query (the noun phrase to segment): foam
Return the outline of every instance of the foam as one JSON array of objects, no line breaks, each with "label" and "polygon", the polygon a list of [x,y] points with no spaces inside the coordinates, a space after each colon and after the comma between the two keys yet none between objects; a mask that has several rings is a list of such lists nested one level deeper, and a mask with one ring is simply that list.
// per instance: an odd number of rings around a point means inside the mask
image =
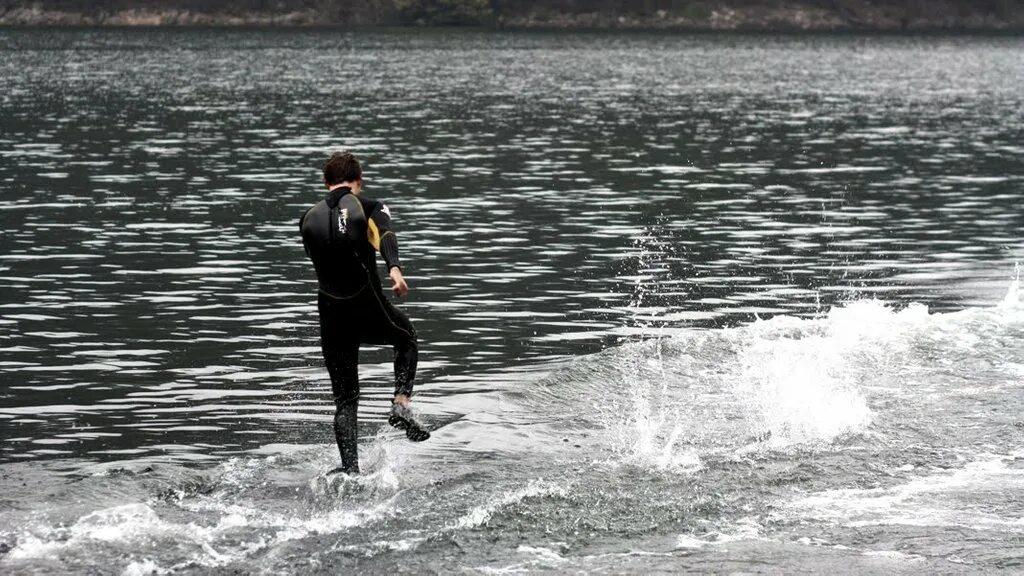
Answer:
[{"label": "foam", "polygon": [[150,559],[145,559],[138,561],[133,561],[128,564],[122,572],[122,576],[146,576],[170,574],[172,570],[161,567],[154,561]]},{"label": "foam", "polygon": [[977,459],[952,472],[944,471],[915,477],[901,484],[883,488],[827,490],[801,498],[785,505],[783,514],[824,520],[850,527],[895,525],[968,528],[973,530],[1024,533],[1024,517],[1019,506],[998,506],[991,494],[1003,494],[1008,498],[1024,490],[1024,469],[1013,466],[1014,461],[1024,458],[1024,452],[1008,455],[979,455]]},{"label": "foam", "polygon": [[84,547],[96,542],[119,543],[136,539],[140,537],[169,531],[173,529],[161,520],[153,509],[143,503],[131,503],[92,512],[83,516],[69,527],[42,528],[37,534],[25,533],[18,540],[18,544],[7,554],[9,559],[17,560],[48,557],[66,548]]},{"label": "foam", "polygon": [[356,552],[364,555],[371,554],[378,554],[386,552],[410,552],[416,550],[420,544],[427,540],[421,536],[412,538],[378,540],[367,544],[355,545],[336,545],[332,550],[347,552]]},{"label": "foam", "polygon": [[493,500],[487,504],[475,507],[447,527],[451,530],[468,529],[484,525],[489,522],[493,515],[502,509],[527,499],[546,496],[556,496],[565,497],[568,489],[557,484],[539,479],[533,479],[523,488],[506,494]]},{"label": "foam", "polygon": [[[351,479],[351,484],[371,493],[371,500],[363,504],[350,502],[334,493],[322,494],[329,501],[311,508],[296,502],[299,507],[287,506],[281,510],[268,510],[265,501],[260,500],[261,486],[267,485],[269,473],[280,474],[297,465],[300,478],[308,473],[306,469],[332,459],[327,457],[308,461],[308,450],[255,458],[234,458],[220,465],[214,475],[216,489],[208,493],[175,492],[164,510],[159,502],[135,502],[94,511],[81,516],[70,525],[41,525],[23,528],[4,562],[59,558],[66,554],[75,555],[92,547],[129,548],[144,553],[148,550],[155,554],[167,547],[161,542],[174,541],[175,547],[190,550],[185,563],[164,568],[158,564],[159,558],[127,556],[124,574],[168,573],[190,563],[208,567],[217,567],[252,555],[260,550],[312,535],[333,534],[375,522],[392,514],[398,490],[396,468],[402,459],[393,454],[386,442],[374,442],[368,460],[375,460],[373,473]],[[242,532],[248,535],[241,541],[238,537]],[[325,455],[334,451],[326,448]]]},{"label": "foam", "polygon": [[715,546],[739,541],[762,540],[767,539],[762,535],[760,525],[751,517],[741,519],[731,527],[733,529],[726,531],[711,531],[699,536],[684,534],[678,536],[675,545],[675,549],[699,549],[710,546]]},{"label": "foam", "polygon": [[872,557],[878,557],[887,559],[904,561],[909,562],[923,562],[926,557],[915,554],[910,554],[902,552],[890,550],[869,550],[861,552],[862,555]]}]

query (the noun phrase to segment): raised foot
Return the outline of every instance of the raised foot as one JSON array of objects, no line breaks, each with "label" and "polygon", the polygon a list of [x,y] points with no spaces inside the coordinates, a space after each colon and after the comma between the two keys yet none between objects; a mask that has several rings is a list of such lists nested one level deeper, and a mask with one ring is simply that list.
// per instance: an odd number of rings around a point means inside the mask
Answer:
[{"label": "raised foot", "polygon": [[423,423],[417,419],[409,408],[398,404],[393,404],[388,422],[391,426],[405,431],[408,439],[414,442],[419,442],[424,441],[430,438],[430,434]]}]

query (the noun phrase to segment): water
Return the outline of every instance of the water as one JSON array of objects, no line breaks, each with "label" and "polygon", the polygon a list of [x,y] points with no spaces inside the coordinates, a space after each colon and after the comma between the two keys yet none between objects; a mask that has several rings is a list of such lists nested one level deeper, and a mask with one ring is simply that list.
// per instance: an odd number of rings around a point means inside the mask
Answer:
[{"label": "water", "polygon": [[[0,427],[0,565],[5,573],[328,572],[721,572],[954,573],[1020,569],[1024,555],[1024,423],[1021,419],[1024,315],[1013,263],[1024,258],[1020,196],[1024,173],[1024,43],[1014,38],[489,34],[442,32],[0,31]],[[418,404],[438,428],[431,442],[414,446],[383,426],[390,366],[386,349],[363,353],[363,477],[351,480],[323,475],[336,464],[327,380],[319,356],[312,275],[297,234],[298,215],[319,196],[317,162],[333,147],[352,147],[365,158],[368,194],[389,201],[413,293],[405,303],[423,342]]]}]

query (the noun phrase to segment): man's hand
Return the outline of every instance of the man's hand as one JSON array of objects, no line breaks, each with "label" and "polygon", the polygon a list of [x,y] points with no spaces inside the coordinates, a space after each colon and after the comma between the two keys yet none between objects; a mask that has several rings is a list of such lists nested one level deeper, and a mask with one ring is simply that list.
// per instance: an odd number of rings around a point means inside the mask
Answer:
[{"label": "man's hand", "polygon": [[402,274],[401,269],[396,266],[391,268],[389,272],[390,277],[394,283],[392,289],[393,293],[398,297],[405,297],[409,291],[409,288]]}]

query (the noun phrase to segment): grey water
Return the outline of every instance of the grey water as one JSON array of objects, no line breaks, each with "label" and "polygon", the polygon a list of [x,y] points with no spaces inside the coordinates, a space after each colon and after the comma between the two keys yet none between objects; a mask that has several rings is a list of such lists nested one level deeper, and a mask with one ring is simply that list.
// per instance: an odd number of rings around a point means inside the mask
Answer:
[{"label": "grey water", "polygon": [[[0,568],[5,573],[483,573],[985,573],[1024,566],[1024,311],[1014,264],[1024,258],[1024,40],[1013,37],[907,37],[517,33],[302,30],[38,30],[0,30]],[[340,147],[357,151],[366,167],[366,193],[390,204],[412,293],[401,305],[418,327],[422,354],[415,402],[437,429],[428,443],[413,445],[385,426],[391,357],[384,348],[362,353],[362,478],[326,476],[338,459],[330,430],[331,398],[319,351],[314,279],[298,237],[297,218],[322,195],[317,162]]]}]

